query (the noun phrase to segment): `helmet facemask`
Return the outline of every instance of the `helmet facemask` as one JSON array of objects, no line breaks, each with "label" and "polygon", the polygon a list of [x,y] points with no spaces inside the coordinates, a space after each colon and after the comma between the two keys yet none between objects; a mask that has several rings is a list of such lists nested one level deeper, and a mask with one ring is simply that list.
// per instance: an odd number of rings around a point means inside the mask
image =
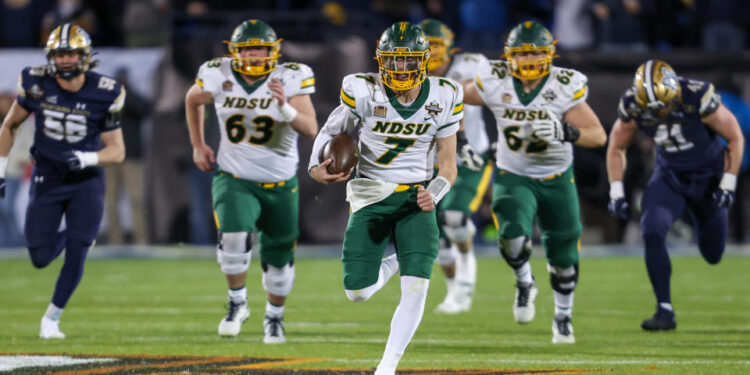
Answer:
[{"label": "helmet facemask", "polygon": [[388,87],[394,90],[401,91],[408,90],[421,84],[426,78],[427,65],[430,54],[429,50],[412,52],[401,48],[396,48],[392,51],[388,51],[376,50],[376,59],[378,62],[381,81]]},{"label": "helmet facemask", "polygon": [[[550,73],[552,65],[552,61],[555,56],[555,48],[554,44],[547,46],[536,46],[529,44],[525,44],[519,47],[505,47],[505,53],[504,57],[508,60],[511,70],[512,75],[517,78],[523,80],[535,80],[543,77]],[[543,56],[533,59],[520,59],[516,56],[520,53],[532,53]]]},{"label": "helmet facemask", "polygon": [[[225,41],[228,45],[228,49],[232,58],[232,68],[236,71],[240,73],[252,76],[261,76],[269,73],[276,69],[280,55],[279,51],[281,39],[271,42],[258,39],[251,39],[250,41],[236,42]],[[251,47],[265,47],[268,52],[266,56],[250,57],[243,57],[241,52],[245,48]]]}]

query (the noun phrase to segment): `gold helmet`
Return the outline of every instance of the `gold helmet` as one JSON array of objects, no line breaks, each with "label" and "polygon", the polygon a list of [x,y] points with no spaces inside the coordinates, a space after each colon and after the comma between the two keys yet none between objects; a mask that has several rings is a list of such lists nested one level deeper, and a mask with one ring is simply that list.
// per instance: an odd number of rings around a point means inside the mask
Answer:
[{"label": "gold helmet", "polygon": [[[557,42],[546,28],[536,21],[525,21],[514,27],[507,38],[504,50],[504,55],[508,61],[511,68],[512,75],[523,80],[534,80],[545,76],[550,73],[552,65],[552,61],[555,56],[555,45]],[[520,60],[515,58],[516,53],[543,52],[544,56],[538,59],[532,60]]]},{"label": "gold helmet", "polygon": [[[269,73],[276,69],[280,53],[280,43],[283,39],[277,38],[275,31],[267,24],[260,20],[252,19],[245,21],[234,29],[230,41],[224,41],[228,44],[228,48],[232,58],[232,68],[236,71],[240,73],[252,76],[261,76]],[[266,47],[269,51],[268,56],[264,57],[242,57],[239,49],[247,47]],[[258,64],[259,61],[263,63]]]},{"label": "gold helmet", "polygon": [[[85,30],[76,24],[66,23],[52,30],[49,36],[45,49],[48,61],[48,72],[54,76],[58,76],[64,79],[69,80],[79,75],[88,71],[96,65],[96,61],[92,62],[92,46],[91,39]],[[80,59],[75,69],[71,70],[60,69],[54,61],[54,55],[59,52],[69,52],[72,51],[80,53]]]},{"label": "gold helmet", "polygon": [[451,62],[451,52],[454,42],[454,34],[449,27],[439,20],[433,19],[424,19],[419,25],[427,37],[430,45],[430,58],[428,62],[428,71],[433,71],[443,65]]},{"label": "gold helmet", "polygon": [[[422,30],[417,26],[408,22],[396,22],[382,33],[377,45],[375,58],[378,62],[381,81],[389,88],[400,91],[408,90],[421,84],[427,78],[427,64],[430,53],[429,43]],[[404,62],[402,66],[397,66],[400,61]]]},{"label": "gold helmet", "polygon": [[678,77],[672,67],[664,61],[658,60],[649,60],[639,66],[634,77],[633,86],[636,104],[643,109],[649,109],[653,114],[658,114],[658,111],[664,108],[674,108],[673,104],[678,105],[681,101],[681,88]]}]

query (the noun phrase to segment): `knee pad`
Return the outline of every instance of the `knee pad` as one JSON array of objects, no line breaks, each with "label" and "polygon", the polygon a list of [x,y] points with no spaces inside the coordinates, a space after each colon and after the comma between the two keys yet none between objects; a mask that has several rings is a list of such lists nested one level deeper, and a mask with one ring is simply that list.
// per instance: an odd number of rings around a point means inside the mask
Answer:
[{"label": "knee pad", "polygon": [[269,293],[277,296],[286,297],[291,291],[294,283],[295,275],[295,269],[292,261],[282,267],[278,268],[267,264],[262,264],[263,271],[262,280],[264,290]]},{"label": "knee pad", "polygon": [[547,268],[550,274],[550,280],[553,290],[566,295],[573,292],[577,283],[579,271],[579,267],[578,264],[565,268],[557,267],[547,264]]},{"label": "knee pad", "polygon": [[252,239],[247,232],[233,232],[231,233],[220,233],[220,241],[217,250],[217,260],[221,269],[225,274],[232,275],[240,274],[247,271],[250,264],[251,256],[251,247]]},{"label": "knee pad", "polygon": [[500,253],[507,263],[514,269],[518,269],[529,260],[531,253],[531,242],[528,236],[521,236],[511,239],[500,239],[499,244]]},{"label": "knee pad", "polygon": [[439,238],[439,247],[437,259],[438,265],[445,266],[453,264],[455,261],[455,255],[449,242],[446,238]]},{"label": "knee pad", "polygon": [[466,215],[464,212],[455,210],[447,210],[441,212],[438,219],[440,224],[446,235],[452,242],[464,242],[470,239],[476,233],[476,228],[471,220]]}]

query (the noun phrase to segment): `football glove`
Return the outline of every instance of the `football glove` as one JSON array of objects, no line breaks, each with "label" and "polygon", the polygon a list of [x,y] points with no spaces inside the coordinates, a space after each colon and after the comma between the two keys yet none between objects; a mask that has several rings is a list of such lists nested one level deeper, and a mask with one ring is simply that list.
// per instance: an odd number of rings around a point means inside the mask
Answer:
[{"label": "football glove", "polygon": [[624,194],[624,189],[621,181],[613,181],[610,186],[610,201],[608,205],[608,209],[610,214],[623,220],[627,221],[629,217],[629,205],[626,200]]},{"label": "football glove", "polygon": [[481,170],[484,163],[484,161],[480,155],[476,151],[468,142],[465,135],[465,131],[458,131],[457,134],[457,147],[459,160],[468,168],[473,171],[477,171]]},{"label": "football glove", "polygon": [[72,170],[82,170],[87,167],[94,166],[98,164],[98,156],[96,152],[85,152],[76,150],[74,151],[67,151],[62,154],[68,166]]},{"label": "football glove", "polygon": [[532,123],[532,135],[538,139],[550,143],[554,141],[564,141],[574,143],[580,136],[580,131],[576,128],[560,121],[557,117],[548,110],[547,112],[549,119],[536,121]]},{"label": "football glove", "polygon": [[0,178],[0,199],[2,199],[5,197],[6,183],[5,178]]},{"label": "football glove", "polygon": [[736,179],[736,175],[729,173],[724,173],[720,183],[716,190],[713,193],[713,203],[715,208],[722,208],[729,207],[733,204],[735,197]]}]

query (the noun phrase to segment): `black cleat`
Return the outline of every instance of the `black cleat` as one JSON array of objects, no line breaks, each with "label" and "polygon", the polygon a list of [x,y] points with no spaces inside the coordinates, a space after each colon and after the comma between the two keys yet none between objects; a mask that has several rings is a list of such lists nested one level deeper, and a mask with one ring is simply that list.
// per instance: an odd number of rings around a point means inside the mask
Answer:
[{"label": "black cleat", "polygon": [[649,319],[645,320],[641,324],[641,329],[648,331],[661,331],[674,330],[676,327],[676,323],[675,316],[674,312],[663,309],[657,309],[656,313]]}]

